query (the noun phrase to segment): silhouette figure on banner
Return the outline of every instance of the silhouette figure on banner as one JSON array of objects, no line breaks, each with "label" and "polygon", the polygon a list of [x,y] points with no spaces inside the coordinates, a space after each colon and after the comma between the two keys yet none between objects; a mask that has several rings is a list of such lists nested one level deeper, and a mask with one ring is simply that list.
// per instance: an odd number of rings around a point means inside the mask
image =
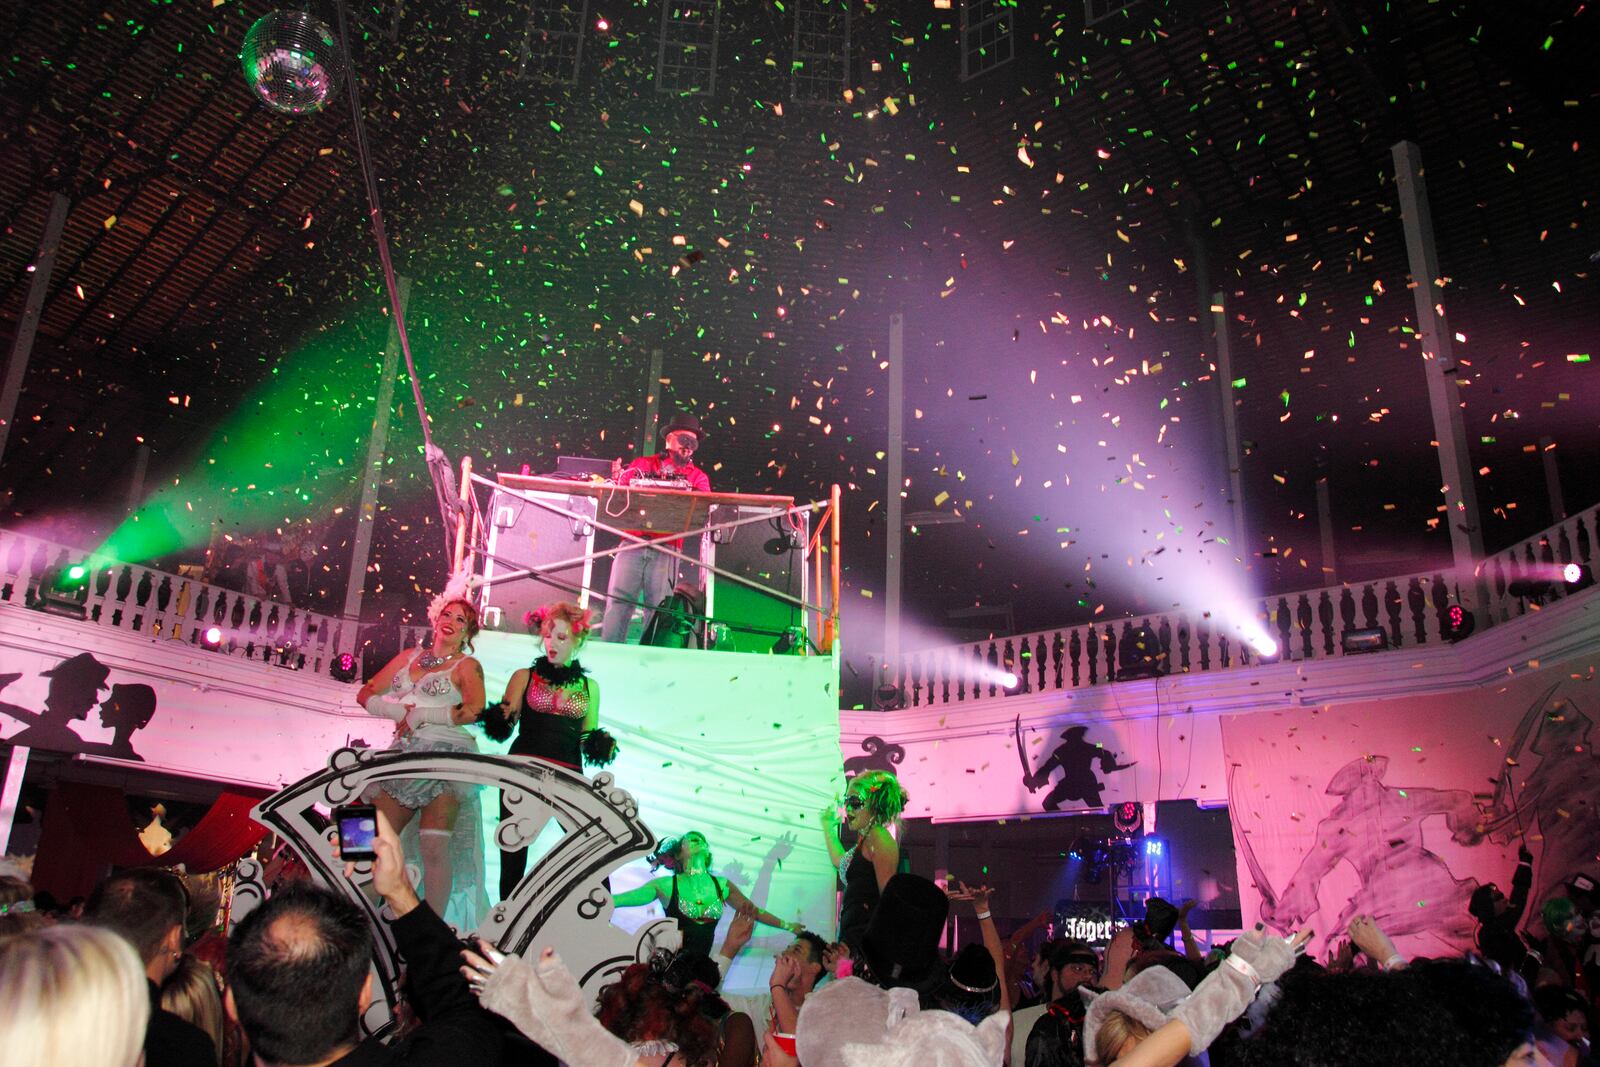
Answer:
[{"label": "silhouette figure on banner", "polygon": [[[49,679],[43,711],[34,711],[9,702],[0,702],[0,714],[25,725],[23,729],[2,739],[8,744],[64,753],[81,753],[144,761],[131,745],[132,734],[148,725],[155,713],[157,701],[154,689],[145,683],[106,685],[111,670],[88,653],[80,653],[66,659],[40,675]],[[88,742],[71,727],[74,722],[85,720],[98,703],[101,723],[115,732],[111,743]],[[22,677],[19,672],[0,674],[0,691]],[[101,701],[100,693],[110,688],[109,694]]]},{"label": "silhouette figure on banner", "polygon": [[[1485,832],[1502,845],[1517,837],[1541,842],[1532,900],[1539,901],[1566,895],[1565,882],[1575,872],[1593,869],[1596,843],[1600,841],[1600,759],[1589,739],[1594,721],[1568,698],[1556,696],[1559,682],[1534,701],[1525,713],[1505,757],[1505,766],[1483,818]],[[1530,762],[1524,748],[1539,758]]]},{"label": "silhouette figure on banner", "polygon": [[1360,883],[1332,925],[1342,931],[1355,914],[1370,914],[1391,937],[1428,932],[1454,945],[1470,942],[1475,924],[1466,909],[1477,880],[1455,878],[1444,860],[1424,845],[1424,823],[1430,816],[1443,815],[1455,842],[1468,846],[1480,842],[1479,813],[1470,791],[1388,786],[1382,782],[1389,762],[1385,755],[1355,758],[1335,773],[1324,792],[1341,798],[1332,811],[1317,825],[1314,844],[1308,849],[1281,896],[1273,893],[1252,853],[1246,856],[1262,896],[1261,919],[1281,932],[1301,928],[1321,907],[1319,892],[1323,880],[1343,861],[1354,868]]},{"label": "silhouette figure on banner", "polygon": [[[1042,806],[1045,811],[1058,811],[1063,800],[1079,801],[1091,808],[1104,806],[1101,793],[1105,786],[1093,770],[1093,765],[1098,762],[1101,774],[1107,775],[1134,767],[1138,762],[1118,763],[1116,753],[1084,740],[1088,727],[1077,725],[1069,728],[1061,734],[1062,741],[1039,768],[1031,774],[1025,773],[1024,782],[1030,792],[1036,791],[1048,782],[1052,769],[1061,768],[1062,776],[1043,799]],[[1019,730],[1018,749],[1026,773],[1027,757],[1022,748]]]},{"label": "silhouette figure on banner", "polygon": [[903,746],[888,741],[874,734],[862,740],[861,744],[864,754],[845,760],[843,765],[846,778],[852,778],[867,771],[877,770],[892,774],[896,773],[894,768],[905,760],[906,752]]}]

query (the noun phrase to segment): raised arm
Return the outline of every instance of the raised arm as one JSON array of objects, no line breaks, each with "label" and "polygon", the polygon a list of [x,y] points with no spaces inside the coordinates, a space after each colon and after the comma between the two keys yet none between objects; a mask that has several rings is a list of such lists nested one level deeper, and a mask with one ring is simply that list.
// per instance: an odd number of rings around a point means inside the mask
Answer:
[{"label": "raised arm", "polygon": [[667,879],[663,877],[654,879],[636,888],[613,895],[613,902],[615,907],[634,907],[647,905],[663,897],[663,887]]},{"label": "raised arm", "polygon": [[1005,958],[1004,947],[992,916],[990,905],[992,890],[989,886],[970,887],[960,883],[956,892],[950,894],[951,900],[969,900],[973,905],[984,945],[992,957],[999,981],[1000,1010],[1008,1012],[1012,1009],[1009,985],[1005,980]]},{"label": "raised arm", "polygon": [[771,913],[754,905],[738,887],[730,879],[727,883],[727,899],[742,914],[748,914],[761,923],[786,930],[797,935],[803,927],[798,923],[785,922]]},{"label": "raised arm", "polygon": [[839,838],[839,825],[838,804],[836,799],[820,811],[821,827],[832,864],[836,867],[843,857],[844,851]]}]

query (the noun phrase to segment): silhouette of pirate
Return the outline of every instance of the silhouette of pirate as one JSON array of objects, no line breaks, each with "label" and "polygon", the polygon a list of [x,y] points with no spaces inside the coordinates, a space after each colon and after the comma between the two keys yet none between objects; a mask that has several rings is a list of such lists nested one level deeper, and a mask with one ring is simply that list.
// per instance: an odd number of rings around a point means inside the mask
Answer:
[{"label": "silhouette of pirate", "polygon": [[1032,792],[1048,782],[1051,770],[1059,767],[1064,774],[1042,801],[1045,811],[1058,811],[1062,800],[1078,800],[1090,807],[1102,807],[1101,792],[1104,786],[1092,769],[1093,763],[1099,763],[1101,773],[1107,774],[1133,767],[1137,761],[1121,764],[1116,761],[1117,754],[1085,740],[1087,727],[1079,725],[1069,728],[1061,734],[1062,741],[1035,773],[1025,776],[1024,783]]}]

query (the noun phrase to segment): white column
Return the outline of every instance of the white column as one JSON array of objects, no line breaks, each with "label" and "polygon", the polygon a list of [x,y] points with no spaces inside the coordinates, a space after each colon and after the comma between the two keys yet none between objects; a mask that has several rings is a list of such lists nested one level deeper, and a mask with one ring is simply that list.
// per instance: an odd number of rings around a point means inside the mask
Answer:
[{"label": "white column", "polygon": [[1461,395],[1456,380],[1458,366],[1453,356],[1452,337],[1445,314],[1440,271],[1419,146],[1406,140],[1393,145],[1392,150],[1417,319],[1417,334],[1423,360],[1446,507],[1443,519],[1448,526],[1458,581],[1465,582],[1483,556],[1482,530],[1463,416]]},{"label": "white column", "polygon": [[[391,314],[382,372],[378,385],[373,424],[363,475],[363,487],[352,551],[343,616],[353,629],[346,639],[346,646],[352,651],[356,646],[355,628],[359,626],[377,502],[391,417],[394,387],[397,375],[400,344],[395,315]],[[402,316],[408,302],[411,280],[403,275],[396,278],[399,312]]]},{"label": "white column", "polygon": [[72,203],[65,194],[56,191],[53,195],[50,211],[32,267],[28,293],[17,327],[3,384],[0,388],[0,458],[3,458],[43,307],[47,295],[64,225]]},{"label": "white column", "polygon": [[1211,308],[1225,441],[1225,460],[1228,464],[1230,504],[1233,522],[1233,539],[1234,554],[1243,558],[1249,551],[1242,485],[1241,454],[1236,411],[1233,394],[1233,373],[1225,294],[1216,291],[1212,296]]},{"label": "white column", "polygon": [[890,315],[888,406],[888,428],[886,448],[886,490],[885,509],[886,537],[885,637],[883,666],[892,673],[873,681],[876,686],[898,676],[900,668],[902,577],[901,556],[903,544],[903,448],[904,368],[903,313]]},{"label": "white column", "polygon": [[1327,474],[1322,474],[1316,480],[1316,494],[1321,544],[1323,579],[1323,585],[1332,585],[1339,581],[1335,546],[1332,525],[1329,481]]},{"label": "white column", "polygon": [[13,746],[0,785],[0,857],[6,854],[19,803],[19,796],[30,752],[27,746]]}]

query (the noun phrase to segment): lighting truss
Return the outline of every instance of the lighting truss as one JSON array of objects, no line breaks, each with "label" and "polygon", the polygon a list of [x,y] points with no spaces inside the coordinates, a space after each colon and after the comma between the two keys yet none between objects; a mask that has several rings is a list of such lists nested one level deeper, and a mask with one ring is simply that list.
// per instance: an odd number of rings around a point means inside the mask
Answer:
[{"label": "lighting truss", "polygon": [[714,94],[716,86],[718,39],[720,24],[720,0],[667,0],[663,3],[656,80],[656,91],[675,95],[694,94]]},{"label": "lighting truss", "polygon": [[528,0],[528,13],[519,59],[518,76],[559,83],[576,84],[580,69],[584,30],[588,22],[589,0]]},{"label": "lighting truss", "polygon": [[850,0],[798,0],[795,6],[794,41],[791,69],[790,101],[808,104],[839,104],[849,86],[850,61]]},{"label": "lighting truss", "polygon": [[960,10],[961,50],[961,80],[965,81],[980,76],[1014,59],[1014,21],[1018,0],[962,0]]}]

